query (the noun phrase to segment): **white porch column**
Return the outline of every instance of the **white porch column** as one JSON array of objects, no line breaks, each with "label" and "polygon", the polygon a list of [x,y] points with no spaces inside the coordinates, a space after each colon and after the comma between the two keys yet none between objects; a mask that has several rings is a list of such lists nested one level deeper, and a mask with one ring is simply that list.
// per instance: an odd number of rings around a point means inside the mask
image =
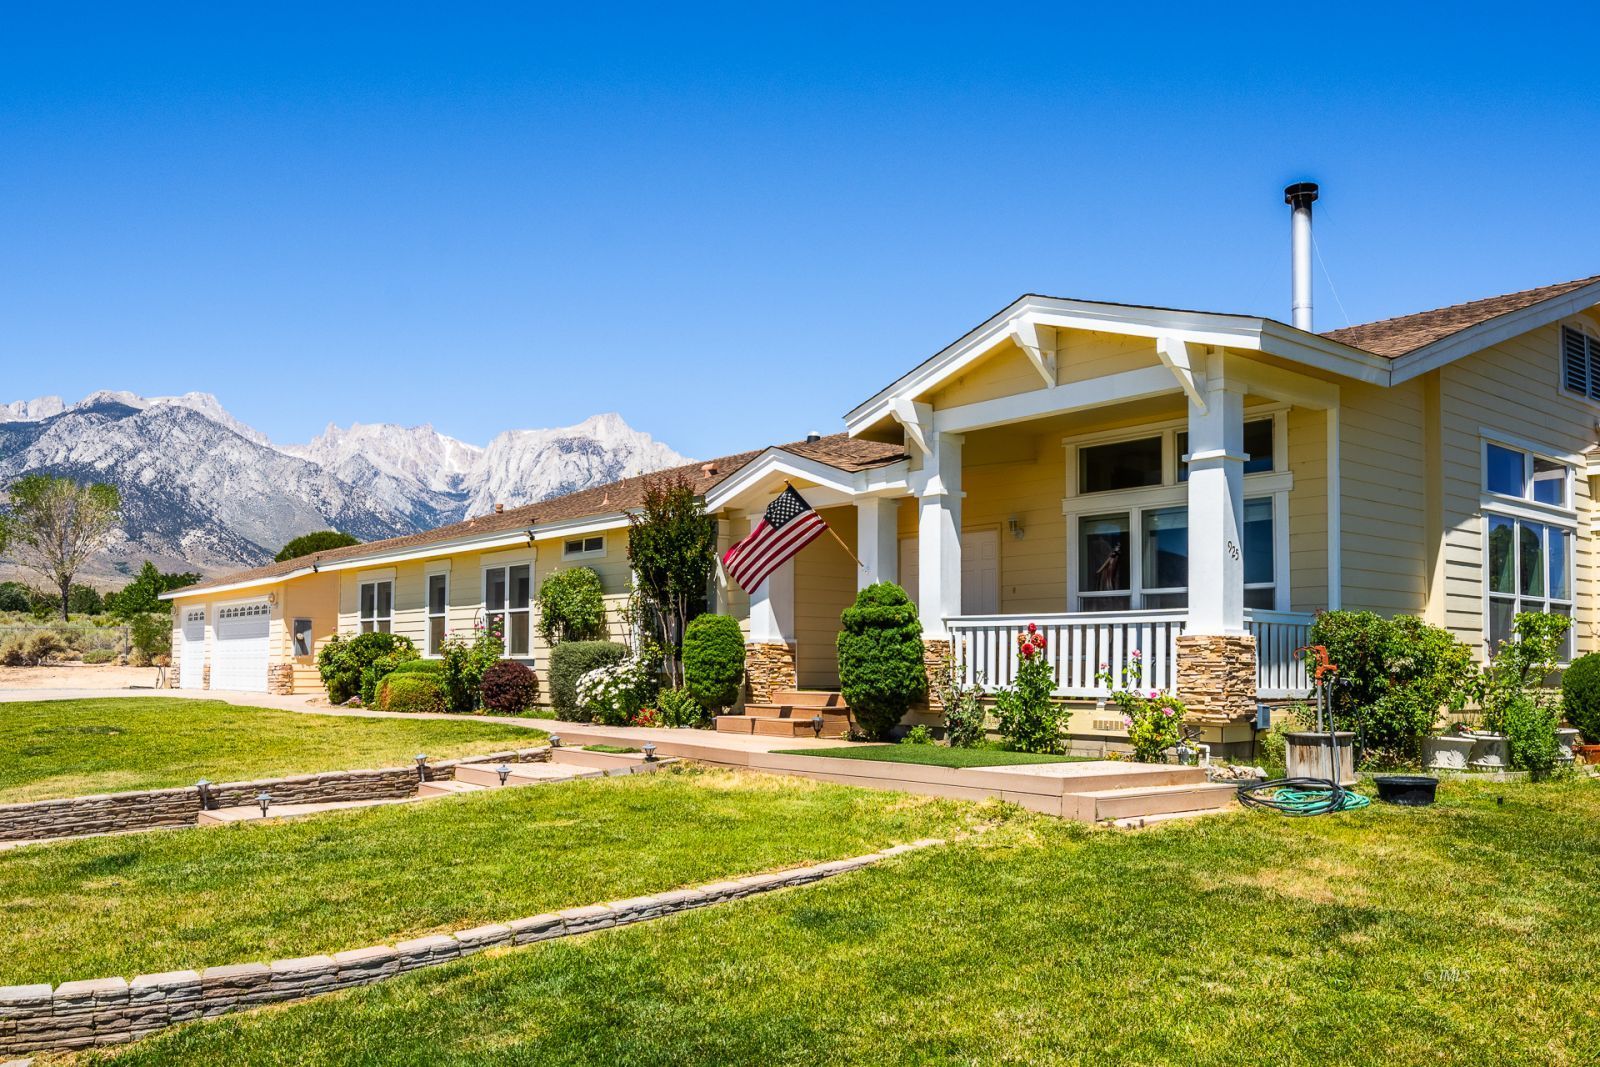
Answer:
[{"label": "white porch column", "polygon": [[794,560],[790,559],[771,573],[750,595],[750,623],[749,642],[757,644],[793,645],[794,639]]},{"label": "white porch column", "polygon": [[930,435],[929,444],[933,454],[924,457],[924,467],[915,481],[919,510],[918,534],[919,588],[917,597],[924,638],[942,639],[947,636],[946,620],[961,613],[961,566],[962,436],[942,433]]},{"label": "white porch column", "polygon": [[1242,554],[1243,498],[1243,382],[1226,380],[1220,353],[1211,354],[1200,404],[1191,399],[1188,412],[1189,455],[1188,503],[1189,544],[1188,548],[1189,600],[1187,632],[1197,634],[1239,634],[1244,632],[1244,574]]},{"label": "white porch column", "polygon": [[857,520],[857,554],[863,566],[857,568],[858,590],[879,581],[898,582],[898,530],[897,526],[899,499],[882,497],[857,500],[855,505]]}]

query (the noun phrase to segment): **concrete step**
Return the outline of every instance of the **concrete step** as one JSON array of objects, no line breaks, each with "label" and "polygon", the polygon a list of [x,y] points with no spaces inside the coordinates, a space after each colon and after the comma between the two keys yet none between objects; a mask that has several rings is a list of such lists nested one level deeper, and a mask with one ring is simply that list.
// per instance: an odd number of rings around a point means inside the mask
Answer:
[{"label": "concrete step", "polygon": [[1063,797],[1063,814],[1092,822],[1145,818],[1156,816],[1221,810],[1231,805],[1236,797],[1236,786],[1224,783],[1176,785],[1144,785],[1072,793]]},{"label": "concrete step", "polygon": [[455,780],[426,781],[419,788],[418,797],[434,797],[481,791],[483,786]]},{"label": "concrete step", "polygon": [[742,715],[721,715],[715,717],[715,727],[717,732],[749,735],[753,732],[754,717]]},{"label": "concrete step", "polygon": [[769,703],[800,708],[835,708],[845,711],[849,710],[840,693],[828,691],[806,690],[775,690],[769,696]]},{"label": "concrete step", "polygon": [[[506,764],[510,770],[505,783],[509,787],[603,776],[605,772],[597,768],[590,768],[567,765],[563,766],[543,763]],[[455,777],[457,781],[489,788],[499,788],[501,784],[496,764],[461,764],[456,767]]]},{"label": "concrete step", "polygon": [[672,757],[658,757],[653,760],[647,760],[642,752],[630,753],[613,753],[589,751],[581,748],[561,748],[551,750],[551,766],[597,769],[608,775],[618,775],[653,771],[665,763],[674,762]]},{"label": "concrete step", "polygon": [[754,735],[793,738],[841,738],[849,736],[849,721],[843,718],[831,718],[824,721],[820,734],[814,728],[810,717],[802,718],[776,718],[760,716],[745,716],[751,720],[751,731]]},{"label": "concrete step", "polygon": [[[302,817],[327,812],[406,803],[412,802],[412,798],[389,798],[372,800],[297,804],[270,804],[265,819],[284,819]],[[197,817],[197,826],[220,825],[253,821],[262,821],[264,817],[258,804],[201,811]]]},{"label": "concrete step", "polygon": [[743,714],[760,717],[770,717],[789,718],[809,720],[819,714],[826,720],[836,719],[846,723],[850,718],[850,710],[845,707],[818,707],[801,705],[746,703]]}]

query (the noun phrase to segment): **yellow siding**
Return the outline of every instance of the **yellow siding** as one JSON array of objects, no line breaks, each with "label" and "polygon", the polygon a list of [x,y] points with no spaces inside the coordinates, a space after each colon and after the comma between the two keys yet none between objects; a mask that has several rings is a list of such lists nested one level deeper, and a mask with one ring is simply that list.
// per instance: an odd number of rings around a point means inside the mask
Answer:
[{"label": "yellow siding", "polygon": [[1350,384],[1342,388],[1340,426],[1342,604],[1347,609],[1416,614],[1424,611],[1426,555],[1424,548],[1424,400],[1422,384],[1414,380],[1394,388]]},{"label": "yellow siding", "polygon": [[1293,476],[1293,487],[1289,495],[1289,553],[1291,611],[1316,611],[1327,607],[1327,426],[1325,412],[1293,408],[1287,416],[1289,468]]},{"label": "yellow siding", "polygon": [[[1001,437],[1000,447],[986,446],[981,455],[1015,457],[1006,461],[963,466],[963,532],[979,529],[998,529],[1000,612],[1021,614],[1065,611],[1066,607],[1066,524],[1061,504],[1065,486],[1065,453],[1060,434],[1029,433],[1020,427],[988,432]],[[1015,518],[1023,528],[1021,538],[1010,532],[1010,520]]]},{"label": "yellow siding", "polygon": [[[1024,352],[1008,340],[979,360],[958,376],[922,398],[938,409],[973,403],[1040,389],[1046,384]],[[1153,340],[1081,331],[1060,331],[1056,379],[1058,384],[1076,382],[1159,364]]]},{"label": "yellow siding", "polygon": [[[1484,627],[1484,524],[1480,514],[1482,429],[1489,428],[1559,455],[1584,453],[1594,442],[1597,406],[1560,389],[1559,325],[1551,324],[1439,369],[1444,555],[1442,617],[1461,639],[1482,646]],[[1581,467],[1574,481],[1574,499],[1580,517],[1575,549],[1574,586],[1578,650],[1594,650],[1596,562],[1589,533],[1595,510],[1590,484]]]},{"label": "yellow siding", "polygon": [[[808,545],[795,559],[794,631],[797,683],[804,688],[836,688],[839,683],[836,644],[840,615],[853,601],[857,587],[857,565],[833,538],[825,534]],[[854,506],[819,509],[821,515],[846,544],[854,546],[857,526]]]}]

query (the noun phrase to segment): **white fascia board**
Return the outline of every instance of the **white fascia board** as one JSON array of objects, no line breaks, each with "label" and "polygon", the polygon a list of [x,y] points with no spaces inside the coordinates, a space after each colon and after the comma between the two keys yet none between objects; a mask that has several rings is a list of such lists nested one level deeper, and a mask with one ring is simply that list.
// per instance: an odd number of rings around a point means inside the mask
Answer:
[{"label": "white fascia board", "polygon": [[1393,360],[1268,319],[1262,322],[1260,351],[1345,377],[1372,384],[1387,386],[1392,383]]},{"label": "white fascia board", "polygon": [[173,601],[193,597],[210,596],[216,594],[277,584],[289,580],[313,573],[315,569],[311,567],[305,567],[281,574],[238,582],[200,588],[186,587],[159,594],[158,599],[164,601]]},{"label": "white fascia board", "polygon": [[716,486],[705,495],[706,512],[714,513],[723,509],[740,496],[773,475],[801,478],[848,497],[893,489],[897,481],[903,484],[908,464],[902,461],[859,472],[846,472],[820,461],[797,455],[773,446]]},{"label": "white fascia board", "polygon": [[1398,384],[1483,349],[1587,310],[1600,302],[1600,281],[1574,291],[1494,318],[1441,339],[1391,361],[1393,383]]},{"label": "white fascia board", "polygon": [[502,531],[490,536],[437,542],[411,549],[353,557],[315,566],[317,572],[332,572],[365,568],[477,550],[489,550],[526,544],[534,538],[530,535],[535,528],[531,527],[513,531]]},{"label": "white fascia board", "polygon": [[545,540],[625,528],[629,525],[629,510],[600,516],[588,516],[533,526],[529,528],[536,540]]},{"label": "white fascia board", "polygon": [[933,428],[936,433],[959,433],[1154,396],[1182,392],[1178,380],[1167,367],[1158,364],[1153,366],[953,407],[934,411]]}]

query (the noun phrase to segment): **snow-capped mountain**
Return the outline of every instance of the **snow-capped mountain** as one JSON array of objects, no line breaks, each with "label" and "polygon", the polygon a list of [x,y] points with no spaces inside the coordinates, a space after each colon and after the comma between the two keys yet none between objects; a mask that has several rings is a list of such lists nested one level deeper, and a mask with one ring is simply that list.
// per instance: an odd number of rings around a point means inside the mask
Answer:
[{"label": "snow-capped mountain", "polygon": [[112,483],[122,493],[124,526],[95,569],[105,576],[151,558],[163,566],[215,572],[263,563],[294,535],[334,527],[368,540],[408,533],[491,511],[496,503],[512,506],[689,461],[613,414],[595,416],[569,428],[502,432],[485,448],[451,438],[427,426],[409,428],[386,424],[331,425],[309,444],[281,446],[231,416],[210,393],[152,398],[104,390],[68,406],[55,396],[0,405],[0,487],[26,473],[43,472]]}]

